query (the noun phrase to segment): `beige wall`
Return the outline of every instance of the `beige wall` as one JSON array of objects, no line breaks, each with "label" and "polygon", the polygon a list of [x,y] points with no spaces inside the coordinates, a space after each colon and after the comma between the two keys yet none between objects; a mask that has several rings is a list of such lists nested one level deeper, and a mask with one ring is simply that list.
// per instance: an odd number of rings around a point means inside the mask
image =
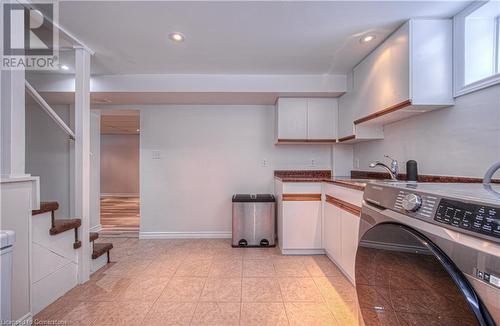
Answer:
[{"label": "beige wall", "polygon": [[124,194],[139,195],[139,135],[101,135],[101,155],[100,159],[101,173],[101,194]]}]

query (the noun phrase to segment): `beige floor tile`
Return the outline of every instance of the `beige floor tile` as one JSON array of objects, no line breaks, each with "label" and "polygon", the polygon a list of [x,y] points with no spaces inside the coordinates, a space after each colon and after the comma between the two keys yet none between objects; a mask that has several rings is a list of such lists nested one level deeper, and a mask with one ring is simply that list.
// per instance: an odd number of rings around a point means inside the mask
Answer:
[{"label": "beige floor tile", "polygon": [[104,276],[95,281],[89,281],[74,288],[65,295],[71,300],[80,301],[113,301],[119,293],[123,292],[131,283],[132,279],[107,275],[102,275]]},{"label": "beige floor tile", "polygon": [[197,303],[191,302],[159,302],[158,300],[150,310],[141,325],[142,326],[177,325],[190,325]]},{"label": "beige floor tile", "polygon": [[98,305],[99,313],[94,319],[92,323],[93,326],[103,326],[126,325],[140,325],[142,321],[152,306],[152,302],[103,302]]},{"label": "beige floor tile", "polygon": [[233,259],[234,258],[230,258],[224,259],[221,258],[217,259],[213,259],[211,267],[208,277],[225,278],[238,278],[242,277],[243,263],[241,259],[237,258]]},{"label": "beige floor tile", "polygon": [[332,313],[337,322],[338,322],[342,325],[350,326],[354,326],[358,325],[358,307],[357,302],[339,301],[334,301],[326,300],[326,304],[329,309]]},{"label": "beige floor tile", "polygon": [[[310,275],[305,266],[301,260],[281,258],[273,260],[274,267],[276,271],[278,277],[309,277]],[[295,258],[294,256],[289,258]]]},{"label": "beige floor tile", "polygon": [[288,321],[283,303],[250,303],[246,302],[242,303],[241,316],[241,325],[250,326],[283,326],[288,325]]},{"label": "beige floor tile", "polygon": [[323,255],[319,255],[317,256],[310,256],[306,258],[303,262],[310,275],[314,277],[331,276],[344,277],[340,270],[327,256]]},{"label": "beige floor tile", "polygon": [[243,258],[244,260],[263,259],[271,259],[275,258],[278,254],[278,253],[275,248],[239,248],[244,251]]},{"label": "beige floor tile", "polygon": [[223,303],[219,302],[215,303],[204,302],[200,302],[196,308],[194,316],[192,320],[191,325],[207,326],[213,325],[214,326],[224,326],[239,325],[240,317],[240,303]]},{"label": "beige floor tile", "polygon": [[288,319],[291,326],[296,325],[309,325],[320,326],[339,325],[325,304],[321,303],[307,303],[287,302],[285,306]]},{"label": "beige floor tile", "polygon": [[[64,299],[67,296],[63,296],[45,308],[33,317],[34,320],[45,321],[47,321],[60,310],[68,306],[68,301]],[[78,303],[74,304],[75,305]]]},{"label": "beige floor tile", "polygon": [[163,278],[149,277],[145,276],[145,277],[136,278],[132,279],[131,284],[122,291],[119,292],[115,300],[120,301],[155,301],[160,295],[168,283],[170,278]]},{"label": "beige floor tile", "polygon": [[119,261],[110,268],[105,272],[107,275],[120,276],[133,276],[141,274],[153,261],[151,260],[133,259],[125,260]]},{"label": "beige floor tile", "polygon": [[312,278],[302,278],[290,277],[288,278],[279,278],[280,289],[283,296],[283,300],[287,302],[323,302],[324,300],[314,282]]},{"label": "beige floor tile", "polygon": [[275,277],[276,273],[272,261],[267,259],[255,259],[251,260],[243,260],[243,277]]},{"label": "beige floor tile", "polygon": [[242,285],[242,302],[281,302],[283,301],[279,284],[278,279],[274,278],[243,278]]},{"label": "beige floor tile", "polygon": [[73,302],[58,310],[50,316],[45,317],[41,316],[35,319],[43,324],[62,325],[82,326],[87,325],[91,325],[93,321],[96,317],[99,312],[98,308],[97,310],[98,303],[88,302]]},{"label": "beige floor tile", "polygon": [[241,302],[241,288],[242,278],[230,278],[226,279],[220,278],[207,278],[203,291],[200,298],[200,301],[211,302]]},{"label": "beige floor tile", "polygon": [[334,301],[346,301],[351,302],[357,300],[356,293],[354,286],[344,277],[314,277],[313,279],[323,297],[327,300]]},{"label": "beige floor tile", "polygon": [[173,277],[168,283],[160,296],[158,300],[163,302],[167,301],[172,302],[195,302],[199,300],[202,290],[206,280],[205,278],[191,277]]},{"label": "beige floor tile", "polygon": [[[326,256],[282,256],[277,248],[231,248],[229,239],[171,240],[147,240],[113,238],[100,240],[113,243],[115,247],[110,257],[117,262],[108,265],[92,275],[90,281],[70,291],[35,317],[43,321],[64,321],[66,325],[84,326],[167,325],[226,325],[285,325],[289,322],[293,325],[333,325],[337,322],[348,326],[357,324],[357,298],[353,287]],[[368,296],[374,296],[372,292],[365,290]]]},{"label": "beige floor tile", "polygon": [[169,277],[173,276],[182,262],[181,259],[164,258],[163,254],[158,260],[154,261],[144,270],[143,275],[158,277]]},{"label": "beige floor tile", "polygon": [[210,269],[212,261],[208,259],[194,260],[189,259],[181,263],[176,272],[174,276],[187,276],[200,277],[204,277],[208,276]]}]

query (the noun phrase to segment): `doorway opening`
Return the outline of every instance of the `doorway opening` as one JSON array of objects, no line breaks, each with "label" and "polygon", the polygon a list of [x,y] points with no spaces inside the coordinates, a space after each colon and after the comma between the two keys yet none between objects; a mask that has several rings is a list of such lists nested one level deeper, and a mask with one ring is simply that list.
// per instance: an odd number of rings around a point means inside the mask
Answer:
[{"label": "doorway opening", "polygon": [[102,232],[111,235],[121,235],[138,236],[140,222],[139,157],[140,135],[140,110],[119,110],[109,109],[101,110],[100,155],[100,223],[102,227]]}]

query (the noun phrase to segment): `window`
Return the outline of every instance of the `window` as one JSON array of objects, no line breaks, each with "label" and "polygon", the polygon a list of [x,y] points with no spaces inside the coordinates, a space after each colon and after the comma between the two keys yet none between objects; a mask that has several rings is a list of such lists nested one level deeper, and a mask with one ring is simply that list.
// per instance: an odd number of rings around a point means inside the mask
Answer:
[{"label": "window", "polygon": [[459,96],[500,82],[500,1],[493,0],[487,1],[476,2],[454,17],[454,64],[455,68],[454,77],[455,96]]}]

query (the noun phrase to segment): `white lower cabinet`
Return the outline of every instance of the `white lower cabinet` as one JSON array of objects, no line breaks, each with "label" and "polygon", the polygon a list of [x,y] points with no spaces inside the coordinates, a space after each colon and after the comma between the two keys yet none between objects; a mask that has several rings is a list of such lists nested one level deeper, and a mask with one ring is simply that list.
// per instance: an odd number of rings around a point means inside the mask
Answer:
[{"label": "white lower cabinet", "polygon": [[357,249],[358,241],[359,216],[355,215],[340,208],[328,202],[324,202],[323,216],[324,222],[323,244],[325,250],[328,255],[343,271],[353,282],[355,274],[355,258]]},{"label": "white lower cabinet", "polygon": [[322,249],[321,206],[321,201],[287,201],[283,203],[283,213],[284,219],[283,223],[284,233],[284,237],[281,249]]},{"label": "white lower cabinet", "polygon": [[358,244],[358,240],[359,224],[360,217],[341,209],[340,210],[341,237],[342,267],[351,279],[354,280],[355,276],[355,258]]},{"label": "white lower cabinet", "polygon": [[339,262],[341,258],[341,230],[340,209],[333,205],[326,202],[325,201],[323,213],[324,219],[323,229],[324,248],[325,250],[331,258]]}]

